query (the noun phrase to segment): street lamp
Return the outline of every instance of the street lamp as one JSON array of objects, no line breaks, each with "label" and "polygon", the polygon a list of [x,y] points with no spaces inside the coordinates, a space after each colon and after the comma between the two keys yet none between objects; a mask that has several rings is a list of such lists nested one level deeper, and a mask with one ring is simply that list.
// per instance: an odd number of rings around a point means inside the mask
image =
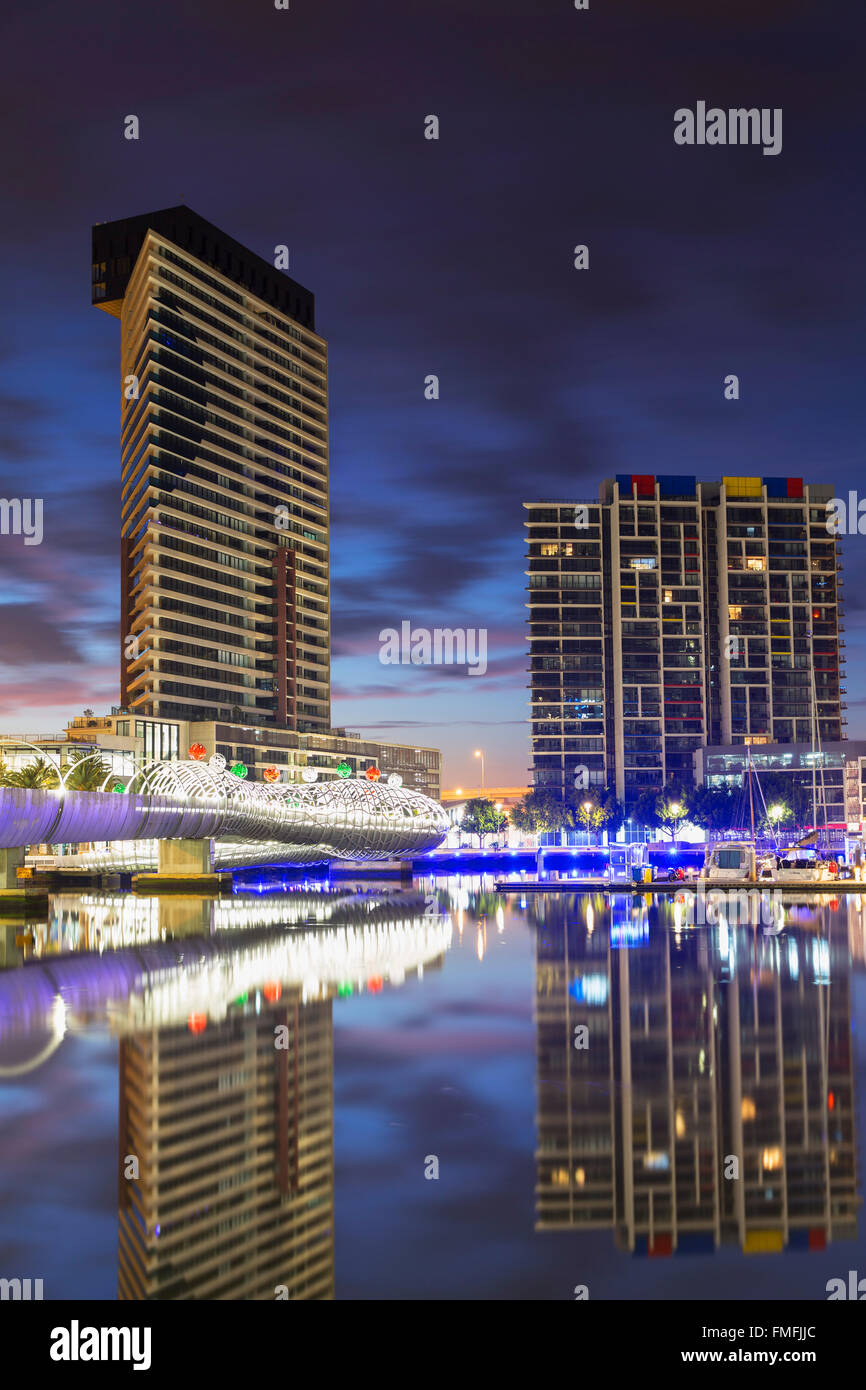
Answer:
[{"label": "street lamp", "polygon": [[673,846],[676,847],[676,825],[682,811],[681,803],[675,801],[669,805],[669,811],[673,818],[673,827],[672,834]]},{"label": "street lamp", "polygon": [[776,823],[784,817],[785,813],[785,808],[782,804],[777,803],[769,808],[768,813],[771,820]]},{"label": "street lamp", "polygon": [[483,797],[485,786],[484,759],[483,751],[484,750],[476,749],[474,753],[475,757],[480,758],[481,762],[481,792]]}]

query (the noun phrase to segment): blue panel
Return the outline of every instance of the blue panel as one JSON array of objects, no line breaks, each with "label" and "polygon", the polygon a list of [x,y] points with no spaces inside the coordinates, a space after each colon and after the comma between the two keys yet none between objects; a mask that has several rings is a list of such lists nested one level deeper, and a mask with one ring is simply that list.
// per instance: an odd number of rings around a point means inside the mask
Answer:
[{"label": "blue panel", "polygon": [[715,1240],[712,1232],[686,1232],[678,1235],[676,1254],[697,1254],[712,1253],[715,1249]]},{"label": "blue panel", "polygon": [[642,1236],[636,1236],[633,1254],[636,1256],[648,1256],[648,1237],[644,1235]]},{"label": "blue panel", "polygon": [[809,1249],[809,1230],[806,1228],[802,1229],[789,1230],[788,1243],[788,1247],[792,1249]]},{"label": "blue panel", "polygon": [[618,474],[616,477],[616,481],[619,486],[620,494],[625,494],[630,497],[632,492],[632,475]]},{"label": "blue panel", "polygon": [[762,480],[766,488],[767,496],[775,498],[786,498],[788,494],[786,477],[766,477]]},{"label": "blue panel", "polygon": [[692,475],[659,475],[657,479],[660,498],[669,497],[696,497],[696,477]]}]

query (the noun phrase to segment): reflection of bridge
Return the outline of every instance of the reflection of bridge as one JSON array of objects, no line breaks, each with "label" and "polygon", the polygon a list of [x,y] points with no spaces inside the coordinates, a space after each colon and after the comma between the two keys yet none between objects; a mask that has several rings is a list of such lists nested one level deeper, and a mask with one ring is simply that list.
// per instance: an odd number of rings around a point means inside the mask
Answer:
[{"label": "reflection of bridge", "polygon": [[[261,993],[270,1000],[289,990],[298,990],[303,1003],[400,985],[409,974],[421,973],[443,957],[453,937],[450,915],[427,911],[421,894],[340,898],[334,915],[345,920],[327,920],[332,904],[318,896],[293,894],[283,898],[233,898],[228,904],[201,903],[207,922],[189,905],[192,935],[174,919],[175,939],[161,940],[166,924],[151,900],[105,895],[90,908],[98,920],[132,907],[139,920],[136,946],[113,951],[47,955],[19,969],[0,973],[0,1079],[20,1074],[41,1064],[59,1045],[68,1030],[97,1017],[107,1018],[120,1036],[139,1030],[183,1025],[195,1018],[195,1032],[225,1017],[229,1007]],[[313,915],[322,925],[290,930]],[[168,901],[166,911],[174,913],[176,906]],[[23,1045],[26,1062],[16,1055]]]},{"label": "reflection of bridge", "polygon": [[195,762],[165,762],[152,765],[128,788],[119,793],[46,789],[0,788],[0,850],[40,844],[73,844],[114,841],[243,841],[242,858],[251,855],[250,842],[269,842],[272,858],[275,846],[282,846],[283,862],[311,863],[333,859],[376,860],[416,855],[439,845],[448,830],[448,818],[440,804],[410,789],[376,785],[363,779],[337,780],[314,785],[250,784],[232,773]]}]

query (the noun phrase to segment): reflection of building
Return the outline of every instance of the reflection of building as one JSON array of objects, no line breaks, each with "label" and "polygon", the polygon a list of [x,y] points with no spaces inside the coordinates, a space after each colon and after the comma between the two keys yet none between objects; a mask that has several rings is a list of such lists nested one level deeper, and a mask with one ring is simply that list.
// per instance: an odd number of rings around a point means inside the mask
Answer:
[{"label": "reflection of building", "polygon": [[699,749],[694,756],[695,783],[715,787],[738,788],[746,785],[749,761],[758,776],[762,773],[784,774],[786,780],[803,788],[811,800],[814,791],[818,825],[858,827],[863,820],[863,789],[866,779],[862,770],[866,765],[866,741],[823,742],[814,752],[810,744],[767,744],[763,746],[718,746]]},{"label": "reflection of building", "polygon": [[533,760],[533,782],[571,792],[576,768],[586,768],[590,783],[612,786],[629,807],[642,789],[692,777],[692,753],[704,745],[811,741],[813,705],[817,705],[821,741],[843,738],[837,542],[825,526],[832,487],[791,478],[729,477],[710,483],[683,476],[620,475],[603,483],[598,502],[532,502],[527,505]]},{"label": "reflection of building", "polygon": [[[124,1299],[274,1299],[283,1285],[293,1300],[333,1297],[333,1152],[332,1006],[330,1000],[302,1004],[299,989],[269,1004],[280,987],[275,984],[253,1000],[241,999],[217,1025],[192,1014],[186,1027],[163,1028],[122,1038],[120,1046],[119,1298]],[[129,1154],[139,1157],[140,1175],[136,1182],[123,1176]]]},{"label": "reflection of building", "polygon": [[[828,1241],[856,1237],[856,1195],[848,935],[836,923],[837,940],[826,935],[827,908],[789,909],[789,928],[776,937],[744,924],[681,930],[681,907],[667,900],[648,908],[646,900],[575,897],[540,902],[537,936],[538,1116],[537,1228],[611,1227],[626,1250],[662,1255],[735,1243],[748,1252],[799,1246],[820,1250]],[[795,919],[800,910],[819,932],[798,930]]]}]

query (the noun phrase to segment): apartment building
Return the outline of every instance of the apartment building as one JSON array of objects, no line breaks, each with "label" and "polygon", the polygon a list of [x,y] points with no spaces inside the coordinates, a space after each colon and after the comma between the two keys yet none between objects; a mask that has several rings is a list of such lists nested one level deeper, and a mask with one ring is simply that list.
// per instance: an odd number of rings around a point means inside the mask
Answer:
[{"label": "apartment building", "polygon": [[322,729],[330,725],[330,696],[327,346],[315,330],[314,298],[310,292],[183,205],[93,228],[93,302],[121,323],[121,702],[141,716]]},{"label": "apartment building", "polygon": [[527,502],[529,627],[533,774],[536,786],[552,786],[567,796],[576,784],[608,786],[629,806],[641,791],[673,780],[691,783],[695,751],[709,745],[842,740],[844,728],[838,543],[826,526],[832,487],[790,478],[729,477],[704,483],[691,476],[620,475],[602,484],[598,501]]}]

